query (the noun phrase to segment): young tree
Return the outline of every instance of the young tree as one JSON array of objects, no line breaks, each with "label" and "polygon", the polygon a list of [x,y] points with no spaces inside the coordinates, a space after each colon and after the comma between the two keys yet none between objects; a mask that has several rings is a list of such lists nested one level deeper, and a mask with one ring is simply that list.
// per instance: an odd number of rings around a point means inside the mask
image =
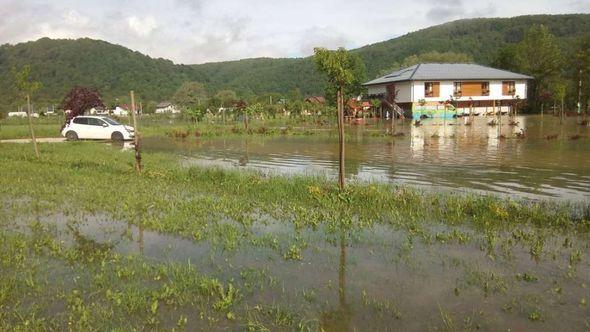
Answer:
[{"label": "young tree", "polygon": [[263,105],[259,103],[255,103],[249,105],[244,108],[243,109],[243,113],[245,128],[246,131],[248,131],[249,121],[249,117],[258,114],[263,113],[264,109]]},{"label": "young tree", "polygon": [[184,82],[176,92],[171,100],[176,104],[186,108],[193,108],[199,106],[204,105],[207,98],[207,93],[205,87],[202,83],[196,82]]},{"label": "young tree", "polygon": [[68,110],[72,111],[66,116],[66,121],[63,126],[64,126],[73,118],[77,116],[82,115],[88,110],[94,107],[105,107],[104,102],[103,104],[99,91],[80,86],[75,86],[77,87],[72,88],[68,94],[64,98],[61,106],[64,111]]},{"label": "young tree", "polygon": [[351,54],[343,48],[334,51],[321,48],[314,48],[314,59],[318,70],[326,75],[328,80],[328,87],[336,91],[336,101],[338,112],[339,151],[339,186],[342,191],[345,183],[344,176],[345,167],[344,162],[345,153],[344,130],[344,106],[345,90],[353,90],[360,87],[359,77],[354,74],[360,71],[364,71],[363,64],[359,57]]},{"label": "young tree", "polygon": [[551,86],[552,82],[557,82],[561,72],[562,57],[560,49],[554,37],[546,27],[542,25],[535,25],[526,32],[523,41],[519,44],[517,52],[517,62],[520,69],[524,72],[534,77],[534,81],[531,82],[530,95],[531,104],[535,110],[539,108],[541,91],[546,90],[554,90]]},{"label": "young tree", "polygon": [[41,83],[31,79],[31,69],[30,65],[26,65],[19,71],[15,68],[11,69],[13,74],[15,82],[15,87],[19,93],[22,97],[26,98],[27,104],[27,115],[30,133],[36,157],[39,159],[40,155],[32,122],[31,115],[31,106],[30,99],[31,95],[41,87]]}]

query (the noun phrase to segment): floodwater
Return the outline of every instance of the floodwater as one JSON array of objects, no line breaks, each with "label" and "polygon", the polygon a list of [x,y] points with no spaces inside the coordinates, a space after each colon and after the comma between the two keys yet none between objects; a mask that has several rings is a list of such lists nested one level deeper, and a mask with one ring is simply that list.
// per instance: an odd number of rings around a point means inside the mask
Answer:
[{"label": "floodwater", "polygon": [[[49,227],[57,239],[73,246],[80,241],[86,246],[94,245],[126,254],[141,255],[149,260],[185,263],[190,262],[206,275],[233,282],[242,290],[244,297],[239,307],[278,306],[307,322],[326,331],[421,331],[436,330],[533,331],[584,330],[590,323],[587,301],[590,297],[590,249],[587,235],[545,233],[525,228],[495,235],[494,245],[488,245],[483,234],[468,227],[453,227],[452,231],[459,232],[468,240],[464,243],[437,235],[437,241],[428,243],[390,226],[378,225],[353,232],[297,230],[291,225],[262,217],[253,226],[251,235],[245,235],[233,249],[223,248],[214,236],[198,241],[153,232],[111,219],[106,215],[79,214],[75,215],[49,214],[32,218]],[[543,239],[541,254],[535,257],[530,254],[529,242],[515,239],[519,231]],[[293,240],[307,243],[298,260],[287,260],[282,253]],[[427,226],[428,232],[450,235],[451,227],[434,224]],[[27,233],[26,222],[13,220],[5,228]],[[278,249],[255,244],[268,237],[276,239],[281,245]],[[188,329],[204,327],[189,322]]]},{"label": "floodwater", "polygon": [[[501,194],[537,200],[558,199],[587,202],[590,198],[590,127],[578,125],[579,118],[566,118],[562,126],[556,116],[519,116],[515,118],[516,125],[511,125],[507,116],[502,117],[501,126],[492,126],[488,124],[494,117],[476,116],[472,126],[464,125],[467,118],[446,120],[434,119],[423,120],[421,127],[398,121],[395,131],[405,135],[394,139],[387,137],[370,137],[388,132],[390,125],[381,123],[348,127],[346,146],[346,175],[350,180],[387,182],[414,186],[424,189],[463,191],[473,191],[481,193]],[[336,132],[325,135],[221,138],[174,140],[163,138],[147,138],[143,144],[145,150],[175,153],[184,156],[186,164],[257,170],[264,172],[283,174],[306,174],[336,176],[338,169],[338,149]]]}]

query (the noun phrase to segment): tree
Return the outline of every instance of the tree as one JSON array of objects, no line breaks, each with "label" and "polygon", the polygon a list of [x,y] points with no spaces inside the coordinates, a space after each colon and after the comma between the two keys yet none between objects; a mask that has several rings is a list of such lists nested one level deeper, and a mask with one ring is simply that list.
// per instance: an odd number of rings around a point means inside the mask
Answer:
[{"label": "tree", "polygon": [[551,87],[552,82],[557,82],[561,72],[561,67],[562,61],[560,49],[554,37],[546,26],[542,25],[535,25],[526,32],[523,41],[518,45],[517,56],[517,63],[522,71],[534,77],[534,79],[529,90],[530,94],[531,105],[537,110],[540,105],[540,95],[543,90],[555,91]]},{"label": "tree", "polygon": [[31,108],[30,99],[31,95],[35,92],[42,86],[40,82],[33,81],[31,77],[31,69],[30,65],[25,65],[20,72],[15,68],[11,69],[14,77],[15,85],[16,89],[22,97],[26,98],[27,104],[27,115],[30,133],[36,157],[39,159],[40,155],[32,122],[31,115]]},{"label": "tree", "polygon": [[245,128],[246,131],[248,131],[248,127],[249,117],[253,115],[263,113],[264,109],[263,105],[259,103],[255,103],[249,105],[244,108],[243,109],[243,113]]},{"label": "tree", "polygon": [[354,74],[364,70],[361,59],[342,48],[333,51],[322,48],[314,48],[314,59],[318,70],[326,75],[328,80],[328,87],[336,91],[336,100],[338,111],[339,152],[339,186],[342,191],[344,188],[344,156],[345,152],[344,148],[344,98],[345,90],[354,90],[361,83],[357,83],[362,79]]},{"label": "tree", "polygon": [[237,98],[237,97],[236,93],[232,90],[221,90],[216,93],[215,98],[219,103],[219,106],[224,107],[230,106]]},{"label": "tree", "polygon": [[575,60],[576,64],[576,74],[575,81],[581,80],[581,88],[579,85],[578,87],[580,95],[578,96],[579,108],[584,111],[584,115],[589,106],[590,94],[590,34],[580,39],[577,44]]},{"label": "tree", "polygon": [[519,64],[517,60],[518,48],[518,44],[508,44],[508,45],[500,49],[497,53],[493,62],[492,61],[492,66],[498,68],[507,70],[515,72],[520,72]]},{"label": "tree", "polygon": [[470,63],[474,62],[472,57],[470,55],[463,53],[456,53],[451,51],[445,52],[432,51],[417,55],[415,54],[407,57],[400,62],[396,62],[386,69],[380,71],[379,76],[383,76],[395,71],[415,65],[421,63]]},{"label": "tree", "polygon": [[198,106],[193,106],[195,107],[188,108],[184,108],[183,110],[183,114],[188,117],[191,121],[196,122],[197,122],[201,121],[205,113],[205,111],[202,107]]},{"label": "tree", "polygon": [[171,100],[178,105],[185,108],[193,108],[197,106],[204,104],[207,98],[207,93],[205,87],[202,83],[196,82],[184,82],[176,92]]},{"label": "tree", "polygon": [[94,107],[105,107],[104,102],[103,104],[99,91],[80,86],[75,86],[77,87],[72,88],[68,94],[64,97],[61,108],[65,111],[69,110],[71,111],[66,117],[66,121],[64,125],[68,123],[68,121],[77,116],[82,115],[88,110]]}]

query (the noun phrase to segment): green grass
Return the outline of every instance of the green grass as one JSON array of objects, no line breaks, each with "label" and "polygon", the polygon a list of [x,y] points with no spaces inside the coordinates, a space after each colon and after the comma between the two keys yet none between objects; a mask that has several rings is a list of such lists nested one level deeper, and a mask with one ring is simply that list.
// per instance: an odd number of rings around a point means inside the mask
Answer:
[{"label": "green grass", "polygon": [[[135,174],[132,153],[118,150],[106,144],[77,142],[62,144],[41,144],[41,160],[37,160],[31,150],[15,144],[1,144],[0,215],[0,330],[86,330],[188,328],[293,329],[317,329],[319,322],[311,318],[307,308],[256,299],[255,294],[267,287],[274,289],[286,286],[265,269],[243,270],[236,275],[222,279],[199,270],[198,264],[164,262],[138,256],[118,254],[109,243],[99,243],[74,231],[74,244],[60,242],[51,226],[38,221],[39,217],[60,214],[76,219],[80,215],[104,214],[114,219],[153,231],[205,243],[227,253],[250,247],[266,249],[287,264],[299,264],[309,259],[309,249],[316,246],[303,232],[321,229],[329,243],[336,243],[344,235],[352,240],[364,230],[379,226],[401,232],[407,240],[399,245],[401,256],[419,243],[429,246],[478,246],[493,260],[509,256],[512,249],[522,247],[538,258],[562,254],[547,246],[548,239],[559,236],[569,238],[588,233],[590,208],[563,203],[525,202],[485,196],[426,193],[404,187],[383,184],[351,183],[343,193],[329,179],[309,177],[270,177],[255,173],[181,166],[178,158],[170,154],[148,153],[143,155],[145,169],[142,175]],[[465,277],[457,281],[456,295],[474,288],[486,296],[509,296],[513,285],[535,284],[544,277],[522,269],[518,278],[460,265]],[[367,309],[379,315],[404,320],[408,315],[395,299],[380,299],[363,291],[362,302]],[[261,221],[271,219],[290,230],[289,235],[261,234],[253,230]],[[569,274],[578,265],[588,263],[577,247],[566,241],[562,249],[570,263]],[[520,304],[522,315],[533,321],[542,321],[546,315],[541,302]],[[325,301],[313,290],[297,292],[307,306],[320,306]],[[449,327],[458,317],[441,309],[435,314],[443,317],[443,326]],[[14,224],[28,226],[28,232],[15,231]]]},{"label": "green grass", "polygon": [[[242,121],[232,120],[223,121],[221,117],[213,117],[197,122],[192,121],[179,116],[175,117],[167,115],[150,115],[139,118],[139,126],[143,137],[157,136],[182,137],[180,136],[195,137],[227,136],[248,134],[253,135],[304,135],[319,134],[334,130],[335,122],[324,117],[295,118],[283,117],[272,119],[251,119],[247,132]],[[10,139],[29,138],[30,134],[27,119],[14,118],[0,119],[0,139]],[[61,127],[63,123],[63,116],[50,116],[33,119],[34,129],[37,137],[59,137]],[[131,124],[130,117],[116,118],[122,123]]]}]

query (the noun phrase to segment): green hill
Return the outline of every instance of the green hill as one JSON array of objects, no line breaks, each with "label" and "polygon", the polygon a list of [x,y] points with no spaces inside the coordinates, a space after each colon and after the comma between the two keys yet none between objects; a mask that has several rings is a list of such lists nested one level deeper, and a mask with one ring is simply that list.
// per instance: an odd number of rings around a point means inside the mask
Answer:
[{"label": "green hill", "polygon": [[[195,65],[178,65],[164,59],[155,59],[120,46],[101,41],[88,39],[66,40],[53,40],[45,38],[33,42],[0,46],[0,103],[0,111],[21,103],[12,88],[10,69],[14,66],[31,65],[36,79],[44,84],[35,98],[37,104],[58,103],[66,92],[74,85],[83,85],[98,88],[108,103],[113,103],[116,98],[124,98],[132,88],[144,101],[157,101],[169,98],[182,83],[187,80],[204,82],[211,93],[221,89],[232,89],[241,94],[258,94],[271,92],[286,93],[298,89],[303,95],[322,94],[324,82],[321,76],[316,72],[311,58],[279,59],[263,58]],[[510,43],[515,43],[521,40],[525,30],[534,24],[545,24],[557,38],[565,53],[569,52],[573,41],[590,31],[590,15],[586,14],[570,15],[547,15],[459,20],[410,33],[394,39],[362,47],[353,51],[361,57],[366,65],[368,77],[375,77],[377,73],[410,55],[434,51],[451,51],[470,54],[477,63],[490,64],[500,48]]]}]

